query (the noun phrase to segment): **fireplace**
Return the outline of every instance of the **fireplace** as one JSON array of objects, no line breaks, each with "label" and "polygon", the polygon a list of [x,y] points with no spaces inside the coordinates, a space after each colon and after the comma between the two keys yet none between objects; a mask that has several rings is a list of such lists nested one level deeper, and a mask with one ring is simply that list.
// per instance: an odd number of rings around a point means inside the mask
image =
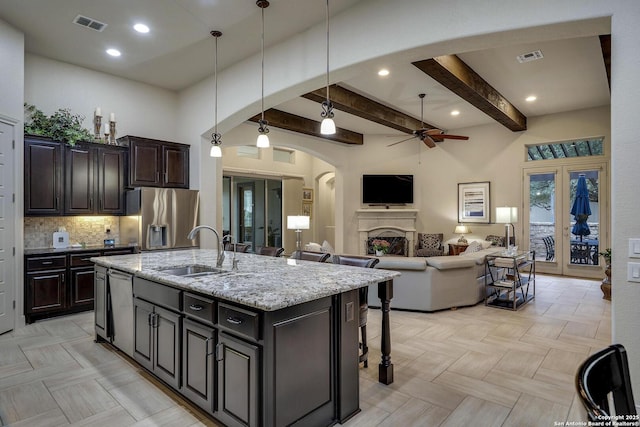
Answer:
[{"label": "fireplace", "polygon": [[416,233],[415,225],[418,211],[414,209],[361,209],[357,210],[359,241],[361,242],[359,252],[360,255],[371,255],[375,253],[370,244],[375,238],[387,240],[392,245],[389,254],[405,256],[414,256],[415,237]]}]

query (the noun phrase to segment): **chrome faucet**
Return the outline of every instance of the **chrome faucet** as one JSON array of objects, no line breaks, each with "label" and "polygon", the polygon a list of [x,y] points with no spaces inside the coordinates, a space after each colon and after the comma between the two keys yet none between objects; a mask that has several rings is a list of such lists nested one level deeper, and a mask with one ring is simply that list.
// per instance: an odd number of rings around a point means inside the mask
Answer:
[{"label": "chrome faucet", "polygon": [[205,225],[197,226],[190,231],[187,237],[188,239],[193,240],[198,232],[202,229],[207,229],[213,232],[217,239],[218,255],[216,267],[221,268],[225,257],[224,254],[224,248],[223,248],[219,233],[212,227]]}]

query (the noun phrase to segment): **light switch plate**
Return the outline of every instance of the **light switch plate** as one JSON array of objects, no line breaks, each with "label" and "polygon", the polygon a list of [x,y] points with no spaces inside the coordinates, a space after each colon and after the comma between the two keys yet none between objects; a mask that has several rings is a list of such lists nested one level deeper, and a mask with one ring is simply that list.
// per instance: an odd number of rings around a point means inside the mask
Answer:
[{"label": "light switch plate", "polygon": [[628,265],[628,269],[627,280],[631,282],[639,282],[640,284],[640,263],[636,262],[628,262],[627,265]]},{"label": "light switch plate", "polygon": [[628,257],[633,258],[640,258],[640,238],[631,238],[627,241],[629,241],[629,248]]}]

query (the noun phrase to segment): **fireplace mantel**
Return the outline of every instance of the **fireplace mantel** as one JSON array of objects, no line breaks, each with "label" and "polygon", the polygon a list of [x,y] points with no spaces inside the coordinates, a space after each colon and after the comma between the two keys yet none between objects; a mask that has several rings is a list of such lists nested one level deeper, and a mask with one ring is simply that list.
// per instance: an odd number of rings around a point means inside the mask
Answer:
[{"label": "fireplace mantel", "polygon": [[358,221],[358,227],[359,239],[361,243],[359,251],[362,256],[366,254],[366,242],[369,237],[376,236],[382,236],[386,234],[398,236],[403,236],[408,240],[408,256],[414,256],[414,246],[416,230],[416,225],[418,209],[375,209],[360,209],[356,210],[356,214]]}]

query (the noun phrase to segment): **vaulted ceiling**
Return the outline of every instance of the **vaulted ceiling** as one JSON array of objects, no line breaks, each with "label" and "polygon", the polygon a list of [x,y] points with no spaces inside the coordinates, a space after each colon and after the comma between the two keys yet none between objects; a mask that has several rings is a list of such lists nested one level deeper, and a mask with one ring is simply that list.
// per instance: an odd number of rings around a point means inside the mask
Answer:
[{"label": "vaulted ceiling", "polygon": [[[331,87],[331,99],[339,113],[339,132],[328,139],[348,144],[362,144],[362,134],[408,134],[421,127],[421,107],[418,93],[427,93],[424,104],[424,126],[456,130],[497,121],[513,131],[526,130],[526,118],[541,115],[610,104],[608,83],[610,39],[592,36],[527,44],[515,44],[482,51],[454,52],[450,55],[410,62],[380,58],[391,73],[382,78],[373,72],[338,82]],[[218,28],[224,32],[224,42],[220,47],[218,68],[223,69],[260,51],[260,10],[253,1],[221,0],[151,0],[121,1],[75,0],[0,0],[0,18],[24,32],[27,52],[173,90],[181,90],[211,75],[213,70],[209,30]],[[267,12],[265,43],[268,47],[325,21],[325,2],[310,0],[272,0]],[[265,112],[271,125],[315,136],[319,128],[319,104],[326,93],[320,88],[299,98],[291,99]],[[80,14],[107,24],[102,33],[73,24],[74,17]],[[364,0],[331,0],[331,14],[336,15]],[[134,33],[130,28],[138,20],[151,26],[150,34],[142,36]],[[520,64],[516,56],[540,50],[544,58]],[[108,46],[118,46],[124,56],[115,61],[103,53]],[[538,100],[530,103],[524,99],[534,93]],[[453,109],[461,113],[457,116],[450,115]]]}]

